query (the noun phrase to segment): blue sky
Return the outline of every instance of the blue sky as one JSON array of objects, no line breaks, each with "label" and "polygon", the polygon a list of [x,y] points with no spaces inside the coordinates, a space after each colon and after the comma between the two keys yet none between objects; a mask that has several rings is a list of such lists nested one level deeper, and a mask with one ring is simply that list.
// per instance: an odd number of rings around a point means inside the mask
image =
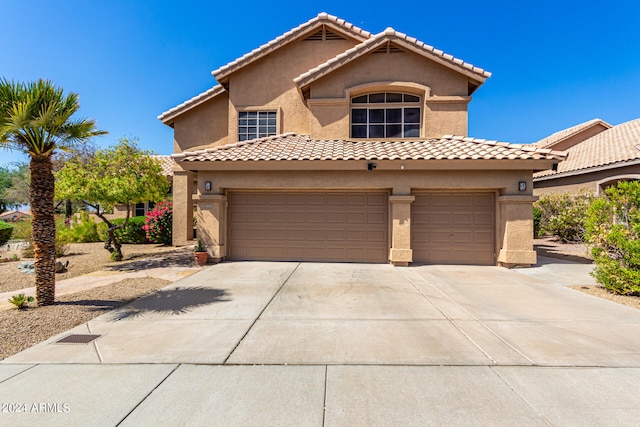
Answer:
[{"label": "blue sky", "polygon": [[[97,146],[109,146],[121,137],[139,137],[142,147],[163,155],[172,153],[172,130],[156,119],[160,113],[216,85],[210,72],[324,11],[377,34],[390,26],[493,73],[492,77],[474,94],[469,113],[469,136],[521,143],[533,142],[559,130],[598,117],[615,125],[640,116],[640,4],[639,0],[603,1],[543,0],[535,2],[500,1],[473,1],[359,2],[337,1],[309,2],[262,1],[224,2],[211,1],[81,0],[0,0],[0,10],[3,16],[0,76],[22,81],[44,78],[80,95],[81,116],[95,119],[99,127],[110,134],[96,139]],[[0,165],[26,158],[18,153],[0,150]]]}]

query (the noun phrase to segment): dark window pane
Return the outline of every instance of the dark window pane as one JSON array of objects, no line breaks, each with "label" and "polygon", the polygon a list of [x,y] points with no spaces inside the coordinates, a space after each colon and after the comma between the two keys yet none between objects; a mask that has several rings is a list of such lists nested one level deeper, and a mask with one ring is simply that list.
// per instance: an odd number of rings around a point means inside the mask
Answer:
[{"label": "dark window pane", "polygon": [[386,137],[389,138],[401,138],[402,136],[402,125],[396,124],[392,125],[387,125],[386,128]]},{"label": "dark window pane", "polygon": [[404,128],[404,137],[411,138],[416,138],[420,136],[420,129],[419,125],[405,125]]},{"label": "dark window pane", "polygon": [[384,138],[384,126],[382,125],[370,125],[369,128],[369,138]]},{"label": "dark window pane", "polygon": [[376,93],[374,94],[370,94],[369,97],[369,103],[384,103],[385,101],[385,93]]},{"label": "dark window pane", "polygon": [[368,101],[368,97],[367,95],[363,95],[361,96],[355,97],[352,99],[352,103],[367,103]]},{"label": "dark window pane", "polygon": [[276,124],[276,118],[269,118],[267,122],[269,126],[275,126]]},{"label": "dark window pane", "polygon": [[404,101],[407,102],[418,102],[420,101],[420,97],[414,95],[404,94]]},{"label": "dark window pane", "polygon": [[396,109],[387,109],[386,112],[386,123],[401,123],[402,113],[402,109],[398,108]]},{"label": "dark window pane", "polygon": [[247,112],[239,112],[239,118],[246,118],[247,116]]},{"label": "dark window pane", "polygon": [[386,96],[386,102],[389,103],[401,102],[403,101],[403,97],[402,94],[398,93],[387,93]]},{"label": "dark window pane", "polygon": [[247,112],[247,117],[250,118],[255,118],[253,119],[257,118],[257,112],[255,111],[251,111],[253,112]]},{"label": "dark window pane", "polygon": [[250,126],[252,127],[248,127],[247,130],[250,133],[255,133],[257,130],[255,126]]},{"label": "dark window pane", "polygon": [[267,136],[267,127],[261,126],[258,131],[259,135],[262,136]]},{"label": "dark window pane", "polygon": [[275,135],[276,133],[276,127],[274,126],[269,126],[268,129],[268,134],[271,135]]},{"label": "dark window pane", "polygon": [[418,108],[405,108],[404,111],[404,122],[407,123],[420,123],[420,109]]},{"label": "dark window pane", "polygon": [[244,141],[248,139],[246,134],[240,134],[238,138],[240,142],[241,141]]},{"label": "dark window pane", "polygon": [[367,109],[352,109],[352,123],[367,123]]},{"label": "dark window pane", "polygon": [[246,118],[243,118],[239,119],[239,125],[242,126],[246,126],[248,124],[248,120]]},{"label": "dark window pane", "polygon": [[384,114],[385,110],[383,109],[370,109],[369,112],[369,123],[384,123]]},{"label": "dark window pane", "polygon": [[352,136],[350,137],[357,138],[366,138],[367,136],[367,126],[365,125],[352,125]]},{"label": "dark window pane", "polygon": [[278,114],[274,111],[270,111],[269,113],[268,111],[268,118],[271,118],[276,119],[276,114]]},{"label": "dark window pane", "polygon": [[254,133],[248,133],[247,135],[247,139],[254,139],[258,136]]}]

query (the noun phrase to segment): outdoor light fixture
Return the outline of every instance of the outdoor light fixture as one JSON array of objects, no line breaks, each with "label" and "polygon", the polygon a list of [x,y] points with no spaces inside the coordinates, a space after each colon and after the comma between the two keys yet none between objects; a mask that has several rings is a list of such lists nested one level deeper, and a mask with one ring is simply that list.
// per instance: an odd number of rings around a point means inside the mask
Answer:
[{"label": "outdoor light fixture", "polygon": [[524,181],[520,181],[518,184],[519,191],[526,191],[526,182]]},{"label": "outdoor light fixture", "polygon": [[370,171],[375,170],[377,166],[376,163],[369,162],[367,166],[367,170]]},{"label": "outdoor light fixture", "polygon": [[205,191],[211,191],[212,185],[211,186],[211,181],[205,181],[205,186],[204,184]]}]

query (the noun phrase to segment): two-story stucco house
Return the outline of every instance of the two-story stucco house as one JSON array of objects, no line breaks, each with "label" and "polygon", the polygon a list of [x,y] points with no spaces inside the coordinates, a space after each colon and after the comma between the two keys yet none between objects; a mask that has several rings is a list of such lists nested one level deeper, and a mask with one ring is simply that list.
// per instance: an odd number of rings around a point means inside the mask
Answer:
[{"label": "two-story stucco house", "polygon": [[552,150],[466,137],[470,96],[491,74],[391,28],[375,35],[324,12],[316,17],[213,72],[219,85],[158,116],[162,122],[174,128],[174,245],[185,244],[191,235],[193,207],[196,203],[198,234],[205,242],[212,257],[218,260],[296,260],[346,262],[437,263],[527,265],[537,262],[532,245],[532,172],[550,168],[565,156]]}]

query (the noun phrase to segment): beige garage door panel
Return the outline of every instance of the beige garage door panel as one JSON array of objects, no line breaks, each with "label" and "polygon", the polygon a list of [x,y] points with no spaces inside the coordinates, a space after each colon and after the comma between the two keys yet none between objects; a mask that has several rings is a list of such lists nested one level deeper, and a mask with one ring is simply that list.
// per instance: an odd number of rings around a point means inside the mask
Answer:
[{"label": "beige garage door panel", "polygon": [[414,262],[450,264],[471,264],[494,265],[495,231],[495,199],[493,193],[418,193],[412,205],[411,240]]},{"label": "beige garage door panel", "polygon": [[295,260],[318,261],[387,262],[387,193],[230,193],[229,198],[229,258],[236,260]]}]

